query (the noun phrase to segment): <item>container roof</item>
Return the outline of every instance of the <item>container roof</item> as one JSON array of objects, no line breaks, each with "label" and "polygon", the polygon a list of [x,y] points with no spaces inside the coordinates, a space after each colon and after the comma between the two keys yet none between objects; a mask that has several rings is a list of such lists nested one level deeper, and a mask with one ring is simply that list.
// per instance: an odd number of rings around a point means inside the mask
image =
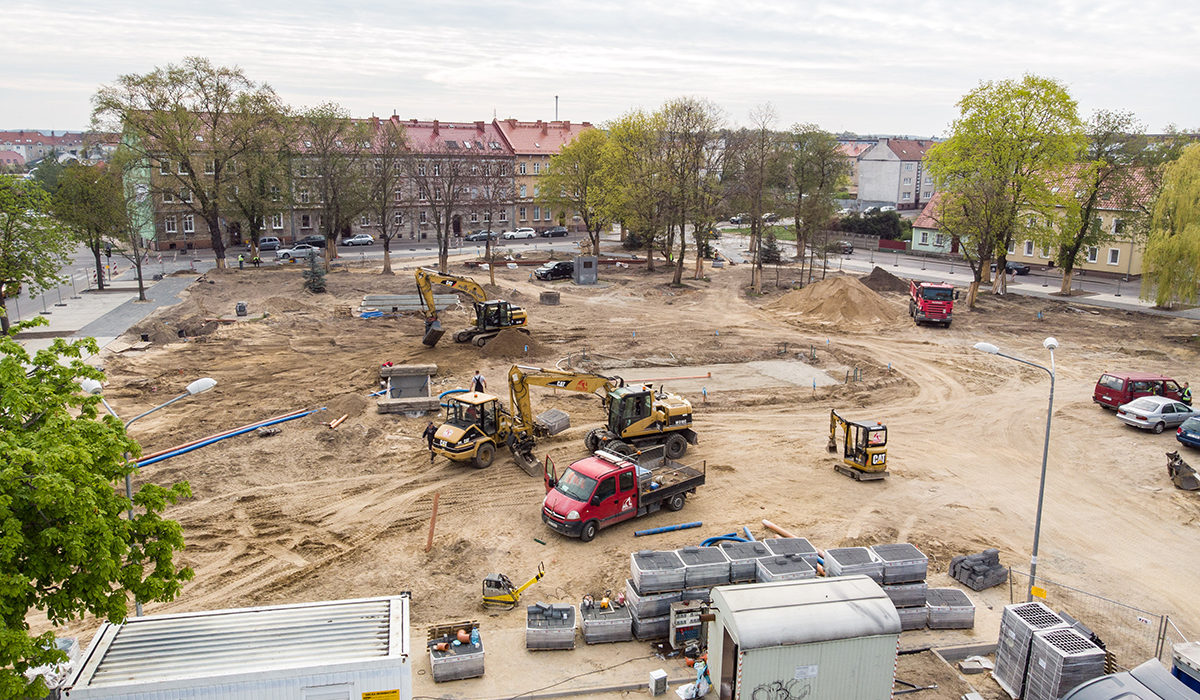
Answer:
[{"label": "container roof", "polygon": [[894,606],[881,587],[867,576],[853,576],[776,582],[714,588],[712,594],[713,605],[719,610],[723,623],[743,650],[900,633],[901,623]]},{"label": "container roof", "polygon": [[105,623],[95,637],[69,686],[73,689],[111,687],[252,674],[289,669],[309,669],[347,663],[398,658],[408,655],[407,596],[399,596],[128,618],[122,625]]}]

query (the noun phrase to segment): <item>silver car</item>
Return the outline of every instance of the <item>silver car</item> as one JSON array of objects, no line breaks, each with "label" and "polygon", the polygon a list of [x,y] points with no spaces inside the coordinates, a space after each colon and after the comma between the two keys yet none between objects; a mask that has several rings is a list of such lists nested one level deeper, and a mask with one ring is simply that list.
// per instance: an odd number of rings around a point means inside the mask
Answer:
[{"label": "silver car", "polygon": [[1117,418],[1135,428],[1151,430],[1156,433],[1162,433],[1165,428],[1178,426],[1191,417],[1198,414],[1190,406],[1171,398],[1159,396],[1144,396],[1118,407]]}]

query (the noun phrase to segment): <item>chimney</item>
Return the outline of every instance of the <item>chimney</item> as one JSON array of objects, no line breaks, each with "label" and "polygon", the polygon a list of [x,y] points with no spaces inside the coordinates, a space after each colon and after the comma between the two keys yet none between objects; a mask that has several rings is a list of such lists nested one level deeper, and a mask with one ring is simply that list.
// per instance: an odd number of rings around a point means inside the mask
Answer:
[{"label": "chimney", "polygon": [[483,133],[485,129],[483,121],[476,120],[475,125],[476,129],[481,133]]},{"label": "chimney", "polygon": [[539,127],[542,134],[547,134],[547,124],[539,119],[536,124],[537,127]]},{"label": "chimney", "polygon": [[439,120],[435,119],[433,121],[433,133],[435,136],[439,134]]},{"label": "chimney", "polygon": [[568,120],[563,120],[562,123],[562,128],[566,131],[570,131],[571,129],[571,122]]},{"label": "chimney", "polygon": [[409,120],[411,124],[411,125],[416,126],[418,123],[418,119],[414,118],[413,118]]}]

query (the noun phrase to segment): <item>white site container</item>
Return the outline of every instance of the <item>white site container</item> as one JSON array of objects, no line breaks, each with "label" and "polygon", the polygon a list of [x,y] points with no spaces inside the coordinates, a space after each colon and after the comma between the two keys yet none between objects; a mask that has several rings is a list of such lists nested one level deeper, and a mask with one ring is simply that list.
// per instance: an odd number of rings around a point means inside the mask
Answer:
[{"label": "white site container", "polygon": [[893,604],[878,584],[865,575],[717,587],[713,589],[711,609],[715,616],[708,629],[710,674],[719,698],[750,700],[763,696],[839,700],[885,700],[891,696],[901,622]]},{"label": "white site container", "polygon": [[64,699],[175,700],[359,700],[367,696],[376,700],[410,700],[412,696],[412,670],[409,643],[409,595],[149,616],[128,619],[122,625],[104,623],[63,690]]}]

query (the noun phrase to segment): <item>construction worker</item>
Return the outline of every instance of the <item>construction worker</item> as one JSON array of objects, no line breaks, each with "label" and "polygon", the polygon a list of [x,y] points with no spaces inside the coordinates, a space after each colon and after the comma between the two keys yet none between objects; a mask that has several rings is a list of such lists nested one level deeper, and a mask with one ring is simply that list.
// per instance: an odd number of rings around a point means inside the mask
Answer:
[{"label": "construction worker", "polygon": [[472,379],[472,391],[479,392],[485,392],[487,384],[485,379],[481,374],[479,370],[476,370]]},{"label": "construction worker", "polygon": [[252,259],[252,264],[256,269],[260,267],[261,261],[260,257],[256,254]]},{"label": "construction worker", "polygon": [[240,269],[244,269],[244,261],[245,259],[244,254],[239,254],[238,258],[239,268]]},{"label": "construction worker", "polygon": [[1192,394],[1190,390],[1189,383],[1185,381],[1182,385],[1182,390],[1180,396],[1181,401],[1189,406],[1192,406]]},{"label": "construction worker", "polygon": [[428,422],[427,426],[423,432],[423,436],[427,442],[430,455],[430,459],[431,465],[434,461],[433,444],[437,430],[437,428],[433,422]]}]

